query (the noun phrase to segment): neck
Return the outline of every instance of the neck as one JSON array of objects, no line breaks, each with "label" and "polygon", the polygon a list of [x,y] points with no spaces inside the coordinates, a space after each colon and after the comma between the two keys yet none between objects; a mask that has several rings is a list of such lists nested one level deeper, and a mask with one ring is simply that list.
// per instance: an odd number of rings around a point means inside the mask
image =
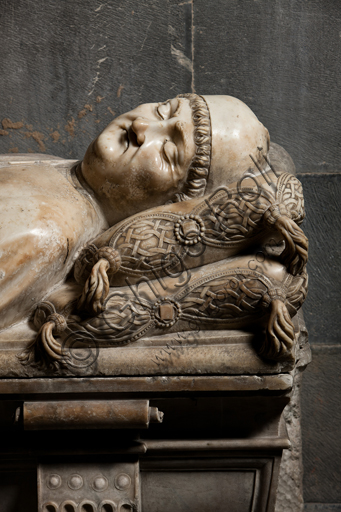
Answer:
[{"label": "neck", "polygon": [[100,220],[103,229],[107,229],[109,226],[109,224],[99,202],[97,200],[93,192],[84,179],[82,175],[81,168],[81,162],[77,162],[70,170],[70,180],[74,187],[82,196],[86,198],[96,212]]}]

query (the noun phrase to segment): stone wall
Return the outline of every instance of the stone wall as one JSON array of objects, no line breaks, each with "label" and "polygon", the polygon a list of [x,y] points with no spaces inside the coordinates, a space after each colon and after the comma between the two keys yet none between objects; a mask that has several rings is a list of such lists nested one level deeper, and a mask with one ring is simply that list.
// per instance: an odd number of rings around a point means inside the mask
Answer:
[{"label": "stone wall", "polygon": [[310,291],[304,310],[313,350],[314,360],[303,377],[303,410],[304,482],[306,509],[312,511],[341,510],[340,459],[340,409],[337,404],[340,381],[338,370],[341,349],[340,326],[340,306],[338,301],[340,254],[338,205],[341,191],[340,137],[341,119],[337,108],[341,83],[341,8],[338,0],[108,0],[48,0],[41,2],[30,0],[1,0],[0,23],[2,40],[0,88],[0,152],[42,152],[69,158],[81,158],[89,142],[115,116],[142,102],[167,99],[181,92],[234,95],[246,102],[268,128],[274,141],[284,146],[292,156],[304,185],[308,216],[305,222],[305,230],[311,240],[310,255]]}]

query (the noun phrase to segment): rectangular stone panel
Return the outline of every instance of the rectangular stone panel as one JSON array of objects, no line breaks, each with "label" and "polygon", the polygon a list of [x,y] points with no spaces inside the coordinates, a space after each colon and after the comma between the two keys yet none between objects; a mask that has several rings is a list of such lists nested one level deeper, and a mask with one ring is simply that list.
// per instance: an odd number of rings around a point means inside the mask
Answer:
[{"label": "rectangular stone panel", "polygon": [[199,511],[204,512],[226,512],[228,503],[228,512],[249,512],[251,507],[255,476],[255,471],[223,472],[206,471],[200,472],[172,472],[164,471],[159,473],[155,472],[145,473],[143,477],[143,511],[150,512],[175,512]]},{"label": "rectangular stone panel", "polygon": [[227,512],[263,512],[272,510],[272,478],[274,467],[274,458],[253,458],[247,457],[238,459],[174,460],[151,460],[143,462],[141,466],[141,478],[142,512],[186,512],[190,510],[194,512]]}]

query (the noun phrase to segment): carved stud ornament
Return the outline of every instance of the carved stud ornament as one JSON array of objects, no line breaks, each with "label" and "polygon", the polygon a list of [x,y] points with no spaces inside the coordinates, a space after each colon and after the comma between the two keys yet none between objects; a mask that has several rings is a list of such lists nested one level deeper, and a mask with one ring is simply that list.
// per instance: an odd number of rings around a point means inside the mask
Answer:
[{"label": "carved stud ornament", "polygon": [[[39,512],[137,512],[139,508],[139,490],[137,485],[138,477],[138,463],[112,463],[103,465],[94,463],[85,465],[80,463],[76,464],[54,465],[58,473],[51,473],[52,465],[40,465],[38,469],[38,479],[41,484],[38,492]],[[59,483],[58,487],[51,487],[50,482],[56,479],[58,476]],[[72,469],[77,471],[71,473]]]}]

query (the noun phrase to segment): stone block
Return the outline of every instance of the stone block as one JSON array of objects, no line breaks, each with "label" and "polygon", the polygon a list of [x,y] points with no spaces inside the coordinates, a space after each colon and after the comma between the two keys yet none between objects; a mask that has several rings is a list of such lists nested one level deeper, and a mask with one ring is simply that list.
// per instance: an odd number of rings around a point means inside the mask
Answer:
[{"label": "stone block", "polygon": [[269,130],[272,140],[282,145],[291,155],[299,171],[333,171],[340,168],[339,147],[340,118],[337,109],[341,76],[339,63],[341,46],[341,40],[339,36],[341,12],[337,0],[326,2],[322,0],[287,2],[270,2],[266,0],[246,0],[242,2],[235,0],[194,0],[194,84],[196,92],[203,94],[228,94],[240,98],[250,107]]},{"label": "stone block", "polygon": [[[304,476],[304,501],[308,503],[326,504],[331,503],[341,503],[341,472],[340,465],[341,455],[340,438],[341,410],[339,405],[341,390],[340,366],[341,360],[341,346],[322,346],[312,345],[313,359],[303,375],[302,392],[302,429]],[[322,508],[317,510],[328,510]]]},{"label": "stone block", "polygon": [[34,5],[26,0],[20,0],[2,10],[1,23],[2,40],[5,49],[0,56],[0,64],[2,71],[0,78],[0,108],[1,112],[0,153],[13,152],[41,152],[69,158],[81,158],[92,139],[117,115],[130,110],[138,104],[157,100],[162,101],[179,93],[191,91],[191,6],[185,2],[164,2],[149,0],[145,2],[134,0],[103,2],[96,0],[61,0],[57,3],[50,1]]},{"label": "stone block", "polygon": [[310,242],[308,267],[309,281],[309,292],[303,309],[309,335],[310,343],[320,343],[333,344],[341,342],[340,333],[340,327],[341,309],[339,297],[340,291],[341,244],[340,239],[341,220],[339,213],[339,200],[341,192],[341,174],[327,174],[323,175],[315,173],[316,174],[302,174],[298,176],[303,185],[305,198],[306,218],[303,224],[303,228]]}]

